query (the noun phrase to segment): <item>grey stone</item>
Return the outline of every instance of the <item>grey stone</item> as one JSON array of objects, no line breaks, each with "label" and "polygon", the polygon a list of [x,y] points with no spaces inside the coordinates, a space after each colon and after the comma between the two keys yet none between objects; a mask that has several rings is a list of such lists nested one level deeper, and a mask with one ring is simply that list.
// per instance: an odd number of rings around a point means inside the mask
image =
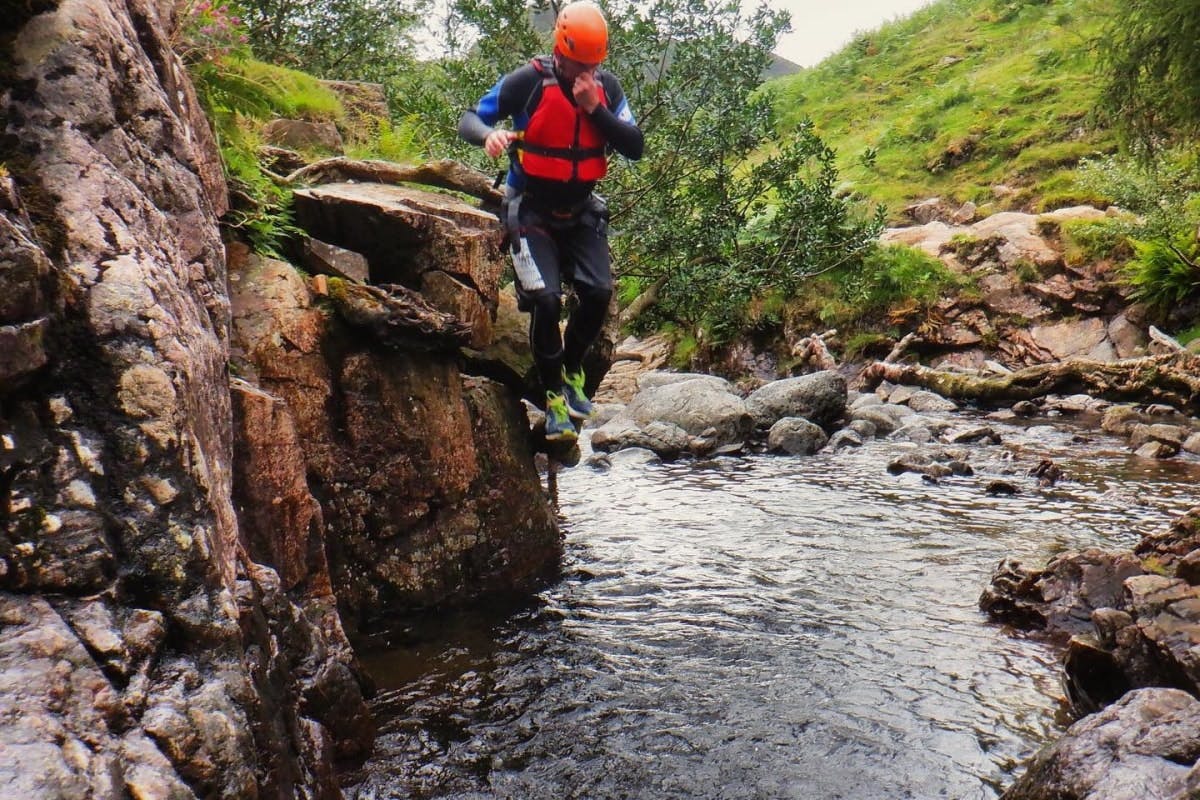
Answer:
[{"label": "grey stone", "polygon": [[914,418],[906,421],[887,437],[892,441],[906,441],[918,444],[925,444],[933,441],[934,435],[923,419]]},{"label": "grey stone", "polygon": [[797,417],[785,417],[777,422],[771,427],[768,437],[768,448],[773,451],[782,451],[795,455],[807,455],[815,453],[824,447],[828,441],[828,437],[820,427],[808,420]]},{"label": "grey stone", "polygon": [[689,380],[656,387],[639,392],[627,407],[624,415],[642,427],[649,426],[652,422],[661,421],[677,427],[690,436],[704,437],[710,441],[713,447],[745,441],[753,431],[754,421],[742,399],[721,389],[709,380]]},{"label": "grey stone", "polygon": [[969,224],[975,221],[978,210],[976,204],[970,201],[965,201],[951,216],[951,222],[957,225]]},{"label": "grey stone", "polygon": [[335,276],[363,283],[370,282],[369,265],[365,256],[354,251],[327,243],[311,237],[304,237],[302,245],[302,258],[305,266],[310,272]]},{"label": "grey stone", "polygon": [[594,412],[593,416],[586,421],[585,427],[594,428],[598,428],[625,410],[626,406],[620,403],[593,403]]},{"label": "grey stone", "polygon": [[1006,559],[998,566],[980,599],[980,607],[993,618],[1026,629],[1039,629],[1055,635],[1088,633],[1092,631],[1092,613],[1099,608],[1117,608],[1126,604],[1126,580],[1144,574],[1141,562],[1131,554],[1111,553],[1092,548],[1079,553],[1065,553],[1052,559],[1042,569],[1027,569],[1014,560]]},{"label": "grey stone", "polygon": [[942,217],[948,215],[940,197],[932,197],[907,206],[904,210],[904,214],[919,225],[923,225],[938,220]]},{"label": "grey stone", "polygon": [[727,380],[718,376],[700,373],[681,373],[661,371],[649,371],[637,377],[637,390],[642,391],[667,385],[689,381],[703,381],[712,388],[728,393],[733,393],[733,388]]},{"label": "grey stone", "polygon": [[1000,443],[1000,437],[990,425],[977,425],[956,429],[947,433],[944,438],[951,443],[966,443],[986,440],[994,444]]},{"label": "grey stone", "polygon": [[1178,449],[1168,444],[1157,441],[1149,441],[1134,451],[1138,457],[1150,459],[1164,459],[1172,457],[1178,453]]},{"label": "grey stone", "polygon": [[625,465],[644,465],[661,463],[662,459],[653,450],[639,447],[630,447],[611,453],[607,457],[613,466]]},{"label": "grey stone", "polygon": [[932,392],[922,390],[913,393],[907,402],[908,407],[919,413],[940,412],[954,411],[959,407],[952,401]]},{"label": "grey stone", "polygon": [[1003,273],[984,275],[980,280],[980,286],[982,293],[982,301],[987,309],[997,314],[1018,315],[1030,320],[1040,320],[1050,315],[1050,308],[1024,291],[1024,287],[1015,275]]},{"label": "grey stone", "polygon": [[1130,432],[1130,446],[1136,450],[1148,442],[1160,442],[1173,448],[1177,452],[1182,447],[1187,431],[1183,427],[1166,424],[1156,424],[1148,425],[1139,423],[1134,425]]},{"label": "grey stone", "polygon": [[45,337],[49,327],[49,321],[44,318],[39,320],[13,325],[0,326],[0,386],[13,386],[20,379],[32,374],[47,364],[49,359],[45,347]]},{"label": "grey stone", "polygon": [[343,153],[344,143],[336,126],[330,122],[313,122],[302,120],[279,119],[269,122],[263,129],[264,138],[271,144],[282,147],[298,149],[316,149],[337,154]]},{"label": "grey stone", "polygon": [[864,437],[854,430],[847,428],[835,432],[829,439],[826,448],[832,451],[837,451],[849,447],[860,447],[864,442]]},{"label": "grey stone", "polygon": [[1110,648],[1114,646],[1119,632],[1133,623],[1133,618],[1127,611],[1111,608],[1098,608],[1092,614],[1092,621],[1095,628],[1097,637],[1102,645]]},{"label": "grey stone", "polygon": [[1148,338],[1143,328],[1131,322],[1124,312],[1112,318],[1109,322],[1107,328],[1107,336],[1112,343],[1117,357],[1121,359],[1145,355]]},{"label": "grey stone", "polygon": [[914,451],[897,457],[890,461],[887,467],[889,473],[897,475],[907,472],[917,473],[934,479],[948,476],[954,473],[949,466],[938,462],[928,454],[920,451]]},{"label": "grey stone", "polygon": [[655,453],[663,459],[672,460],[691,450],[692,438],[685,431],[674,424],[658,421],[642,426],[626,414],[619,414],[592,433],[591,444],[594,449],[601,452],[612,452],[633,448],[647,449]]},{"label": "grey stone", "polygon": [[905,418],[911,416],[915,413],[909,407],[886,404],[861,407],[850,412],[851,425],[854,421],[863,420],[869,422],[875,426],[875,435],[887,435],[897,429]]},{"label": "grey stone", "polygon": [[1113,405],[1104,412],[1101,423],[1102,430],[1113,435],[1128,436],[1135,425],[1140,422],[1141,416],[1132,405]]},{"label": "grey stone", "polygon": [[863,441],[873,438],[876,434],[877,429],[876,424],[867,419],[854,419],[847,425],[847,429],[852,431],[862,438]]},{"label": "grey stone", "polygon": [[847,391],[845,379],[834,371],[823,371],[815,373],[771,382],[747,396],[745,404],[755,423],[761,428],[768,428],[782,418],[792,416],[805,418],[818,425],[830,425],[841,417],[846,407]]},{"label": "grey stone", "polygon": [[1103,321],[1097,318],[1090,318],[1077,321],[1070,321],[1047,325],[1035,325],[1030,330],[1030,334],[1035,343],[1048,351],[1057,359],[1063,360],[1075,357],[1101,361],[1114,361],[1117,355],[1107,336],[1107,329]]},{"label": "grey stone", "polygon": [[848,409],[853,411],[871,406],[883,405],[886,401],[874,393],[864,393],[859,395],[855,399],[848,404]]}]

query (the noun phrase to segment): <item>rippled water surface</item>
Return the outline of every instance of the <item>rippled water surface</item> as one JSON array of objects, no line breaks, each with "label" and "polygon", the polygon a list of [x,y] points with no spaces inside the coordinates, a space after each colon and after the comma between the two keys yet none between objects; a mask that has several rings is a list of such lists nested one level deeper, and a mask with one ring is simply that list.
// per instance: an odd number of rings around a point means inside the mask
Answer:
[{"label": "rippled water surface", "polygon": [[[1056,552],[1093,545],[1125,549],[1193,504],[1200,471],[1194,459],[1159,463],[1133,459],[1115,439],[1087,433],[1088,442],[1073,441],[1070,430],[1003,428],[1004,445],[967,448],[978,475],[927,484],[915,475],[891,476],[884,467],[900,446],[879,441],[860,450],[803,458],[758,456],[658,465],[617,457],[608,472],[581,467],[561,473],[558,492],[566,539],[565,578],[522,605],[433,620],[407,630],[392,648],[365,658],[381,690],[373,704],[382,725],[373,758],[347,780],[351,798],[766,798],[886,800],[905,798],[996,798],[1024,759],[1059,732],[1057,652],[1050,646],[1008,634],[978,612],[977,599],[999,559],[1011,555],[1039,565]],[[1045,455],[1063,467],[1068,479],[1040,490],[1023,473]],[[991,497],[982,490],[990,479],[1004,475],[1023,488],[1017,497]]]}]

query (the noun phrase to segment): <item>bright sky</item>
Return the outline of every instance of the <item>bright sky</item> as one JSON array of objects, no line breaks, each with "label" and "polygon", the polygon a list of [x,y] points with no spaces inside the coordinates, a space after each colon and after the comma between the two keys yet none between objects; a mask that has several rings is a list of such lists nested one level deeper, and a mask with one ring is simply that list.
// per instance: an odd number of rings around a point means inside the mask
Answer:
[{"label": "bright sky", "polygon": [[[812,66],[850,42],[856,32],[874,30],[887,22],[909,14],[935,0],[766,0],[771,7],[791,13],[792,32],[782,35],[776,49],[777,54],[801,66]],[[430,57],[442,53],[437,33],[431,33],[421,38]],[[430,15],[428,22],[436,29],[446,0],[437,0],[434,7],[440,11]],[[756,3],[747,2],[743,10],[747,10]]]},{"label": "bright sky", "polygon": [[768,0],[771,7],[791,12],[792,32],[782,36],[776,50],[779,55],[802,66],[812,66],[850,42],[856,32],[872,30],[891,20],[908,15],[919,8],[930,4],[931,0]]}]

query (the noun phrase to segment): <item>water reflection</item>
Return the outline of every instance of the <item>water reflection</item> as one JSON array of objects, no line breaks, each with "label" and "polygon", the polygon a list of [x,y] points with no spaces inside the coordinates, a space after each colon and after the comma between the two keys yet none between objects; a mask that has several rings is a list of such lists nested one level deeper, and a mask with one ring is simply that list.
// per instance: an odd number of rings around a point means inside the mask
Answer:
[{"label": "water reflection", "polygon": [[[1019,762],[1059,730],[1057,655],[1042,643],[1012,636],[985,621],[975,603],[995,564],[1008,555],[1039,563],[1056,552],[1088,546],[1127,547],[1192,504],[1197,464],[1136,461],[1113,443],[1082,445],[1069,432],[1004,429],[1006,445],[969,448],[977,477],[944,479],[937,486],[883,469],[898,447],[880,442],[856,451],[805,458],[755,457],[669,465],[619,465],[604,474],[582,467],[560,475],[559,490],[569,547],[564,579],[530,602],[473,616],[428,621],[434,630],[410,630],[407,644],[367,658],[368,667],[383,689],[374,705],[383,722],[375,757],[348,781],[351,798],[779,798],[881,800],[904,798],[996,798]],[[987,474],[1019,476],[1042,456],[1060,462],[1069,479],[1042,491],[1027,482],[1015,498],[984,494]]]}]

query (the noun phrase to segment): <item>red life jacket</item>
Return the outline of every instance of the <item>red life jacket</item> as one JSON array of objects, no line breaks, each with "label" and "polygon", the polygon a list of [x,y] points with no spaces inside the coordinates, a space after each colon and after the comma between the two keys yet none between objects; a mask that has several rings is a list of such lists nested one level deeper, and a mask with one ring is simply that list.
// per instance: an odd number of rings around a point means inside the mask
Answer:
[{"label": "red life jacket", "polygon": [[[559,84],[550,59],[534,59],[532,63],[543,77],[538,103],[531,111],[529,121],[517,145],[521,167],[526,174],[536,178],[560,181],[595,182],[604,177],[607,171],[606,140],[587,114],[567,97]],[[607,105],[604,90],[598,81],[601,105]]]}]

